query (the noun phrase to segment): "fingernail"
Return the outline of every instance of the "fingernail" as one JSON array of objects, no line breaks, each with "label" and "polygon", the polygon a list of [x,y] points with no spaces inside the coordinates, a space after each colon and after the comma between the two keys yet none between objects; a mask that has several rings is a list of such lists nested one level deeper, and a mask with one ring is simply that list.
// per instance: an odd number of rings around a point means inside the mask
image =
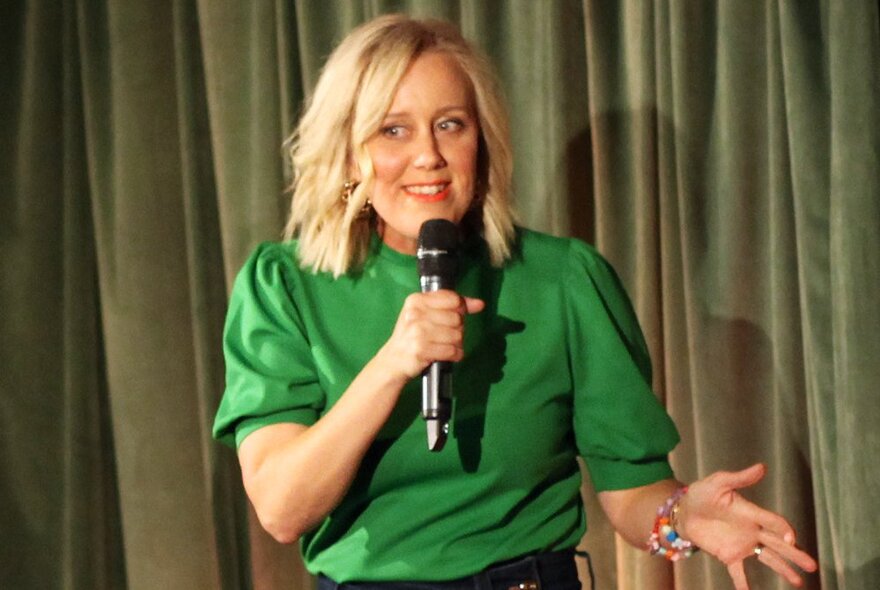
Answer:
[{"label": "fingernail", "polygon": [[793,533],[789,532],[784,535],[784,541],[789,544],[794,544],[795,539]]}]

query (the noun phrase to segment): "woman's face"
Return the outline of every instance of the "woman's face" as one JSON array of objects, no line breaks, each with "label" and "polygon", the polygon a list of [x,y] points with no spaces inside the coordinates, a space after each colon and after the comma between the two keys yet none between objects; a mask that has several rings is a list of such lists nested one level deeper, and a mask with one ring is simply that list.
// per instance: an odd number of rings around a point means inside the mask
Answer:
[{"label": "woman's face", "polygon": [[427,52],[416,59],[401,80],[392,103],[380,129],[366,144],[374,169],[375,178],[370,197],[379,218],[378,228],[383,240],[389,247],[404,253],[415,254],[420,226],[428,219],[444,218],[458,224],[469,209],[474,193],[479,131],[469,80],[451,57],[439,52]]}]

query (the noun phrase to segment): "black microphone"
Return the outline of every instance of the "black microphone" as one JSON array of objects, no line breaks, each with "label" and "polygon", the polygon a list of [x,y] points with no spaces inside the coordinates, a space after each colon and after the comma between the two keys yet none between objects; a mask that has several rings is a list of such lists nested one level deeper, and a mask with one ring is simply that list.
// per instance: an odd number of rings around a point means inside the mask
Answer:
[{"label": "black microphone", "polygon": [[[432,219],[423,223],[419,233],[417,253],[421,292],[431,292],[443,289],[454,289],[458,263],[459,230],[455,224],[445,219]],[[451,414],[452,398],[452,363],[447,361],[435,361],[426,368],[422,375],[422,415],[426,422],[428,448],[432,451],[440,451],[446,442]]]}]

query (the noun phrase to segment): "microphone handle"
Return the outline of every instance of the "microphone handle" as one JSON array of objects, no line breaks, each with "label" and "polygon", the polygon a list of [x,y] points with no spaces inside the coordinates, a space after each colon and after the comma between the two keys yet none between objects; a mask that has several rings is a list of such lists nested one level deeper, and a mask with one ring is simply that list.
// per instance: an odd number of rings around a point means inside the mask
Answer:
[{"label": "microphone handle", "polygon": [[451,363],[447,361],[435,361],[430,364],[423,374],[423,409],[422,414],[425,419],[436,419],[447,423],[451,416],[451,386],[452,378]]},{"label": "microphone handle", "polygon": [[[448,431],[448,423],[451,417],[452,373],[452,363],[447,361],[434,361],[426,368],[422,375],[422,417],[426,420],[428,448],[432,451],[438,451],[442,449],[446,442]],[[444,277],[433,275],[420,277],[421,288],[422,292],[432,292],[441,289],[451,289],[455,286],[449,283]]]}]

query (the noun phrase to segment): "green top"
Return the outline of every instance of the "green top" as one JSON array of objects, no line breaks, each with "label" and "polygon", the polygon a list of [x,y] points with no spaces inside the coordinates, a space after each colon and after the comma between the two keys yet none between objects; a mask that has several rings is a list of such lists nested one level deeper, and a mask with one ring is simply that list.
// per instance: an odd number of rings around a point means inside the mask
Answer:
[{"label": "green top", "polygon": [[[482,241],[471,241],[462,255],[457,292],[486,300],[485,311],[465,318],[465,359],[453,367],[454,401],[449,440],[439,454],[427,450],[418,379],[407,385],[392,415],[369,450],[347,495],[322,523],[302,537],[302,552],[308,570],[342,582],[357,580],[445,580],[473,574],[491,563],[531,552],[574,547],[585,530],[576,454],[583,455],[596,490],[631,488],[673,476],[666,456],[679,440],[675,426],[650,389],[650,359],[633,310],[613,270],[595,250],[581,242],[520,229],[515,257],[501,269],[491,267]],[[416,258],[396,252],[376,239],[364,270],[337,278],[298,267],[296,242],[261,245],[241,270],[232,292],[224,338],[228,385],[216,417],[213,436],[231,446],[262,426],[285,421],[311,425],[335,403],[359,371],[389,337],[405,298],[419,288]]]}]

